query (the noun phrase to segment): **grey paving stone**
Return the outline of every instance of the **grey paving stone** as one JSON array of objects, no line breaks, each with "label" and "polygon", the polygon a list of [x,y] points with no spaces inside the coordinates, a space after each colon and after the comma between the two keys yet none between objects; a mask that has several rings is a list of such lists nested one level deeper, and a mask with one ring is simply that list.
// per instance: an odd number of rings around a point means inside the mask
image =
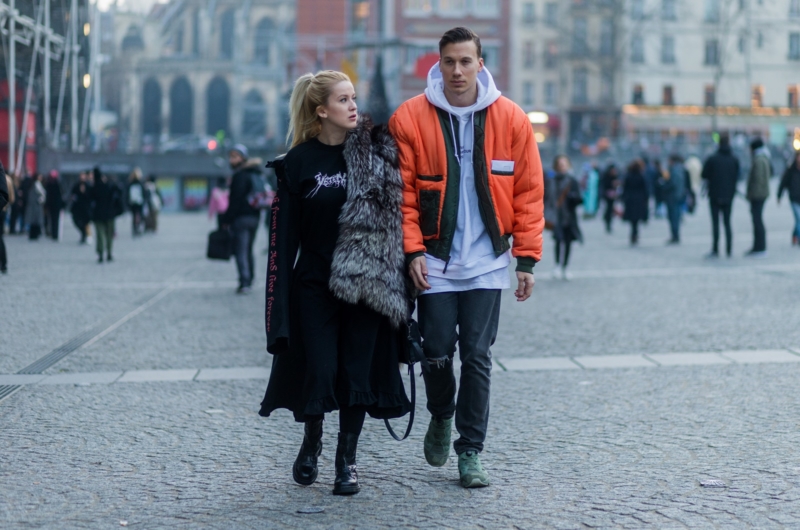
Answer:
[{"label": "grey paving stone", "polygon": [[221,368],[201,369],[195,378],[196,381],[227,380],[235,380],[258,379],[266,380],[269,378],[270,370],[262,367],[250,367],[246,368]]},{"label": "grey paving stone", "polygon": [[551,357],[553,358],[529,358],[525,359],[521,358],[499,359],[498,361],[510,371],[543,370],[565,370],[578,369],[582,368],[567,358]]},{"label": "grey paving stone", "polygon": [[0,385],[19,385],[34,384],[44,379],[45,375],[33,374],[0,374]]},{"label": "grey paving stone", "polygon": [[775,363],[789,363],[800,362],[800,355],[795,354],[787,350],[753,350],[751,351],[726,351],[721,353],[724,357],[728,358],[737,363],[744,364]]},{"label": "grey paving stone", "polygon": [[647,359],[641,355],[606,355],[602,356],[583,356],[575,357],[574,360],[583,367],[589,369],[620,368],[653,367],[659,366],[657,364]]},{"label": "grey paving stone", "polygon": [[653,360],[662,366],[695,366],[719,364],[729,364],[732,362],[728,359],[723,357],[716,353],[673,353],[669,354],[647,354],[646,357]]},{"label": "grey paving stone", "polygon": [[81,373],[66,373],[50,375],[41,380],[38,384],[45,385],[76,384],[110,384],[114,382],[122,376],[123,372],[103,372]]},{"label": "grey paving stone", "polygon": [[138,370],[125,372],[116,382],[123,383],[152,382],[179,381],[191,381],[198,373],[199,369],[186,369],[182,370]]}]

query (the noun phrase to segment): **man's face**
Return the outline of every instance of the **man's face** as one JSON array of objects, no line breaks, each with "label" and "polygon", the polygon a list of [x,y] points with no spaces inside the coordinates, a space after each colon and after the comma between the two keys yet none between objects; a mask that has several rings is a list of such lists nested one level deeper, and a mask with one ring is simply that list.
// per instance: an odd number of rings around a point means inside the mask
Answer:
[{"label": "man's face", "polygon": [[241,154],[237,151],[229,151],[229,163],[232,168],[238,167],[244,160]]},{"label": "man's face", "polygon": [[441,51],[439,68],[443,76],[445,87],[449,92],[455,95],[464,94],[476,88],[478,74],[483,68],[483,59],[478,56],[477,45],[472,40],[464,42],[447,44]]}]

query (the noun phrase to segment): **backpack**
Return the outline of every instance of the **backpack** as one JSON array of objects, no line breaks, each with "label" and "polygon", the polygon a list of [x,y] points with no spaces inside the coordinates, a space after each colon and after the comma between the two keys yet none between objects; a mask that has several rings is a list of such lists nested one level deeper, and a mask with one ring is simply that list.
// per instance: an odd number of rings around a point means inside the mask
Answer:
[{"label": "backpack", "polygon": [[250,176],[251,186],[251,191],[247,196],[247,203],[253,208],[258,210],[271,208],[275,193],[266,181],[263,175],[259,173],[252,172]]}]

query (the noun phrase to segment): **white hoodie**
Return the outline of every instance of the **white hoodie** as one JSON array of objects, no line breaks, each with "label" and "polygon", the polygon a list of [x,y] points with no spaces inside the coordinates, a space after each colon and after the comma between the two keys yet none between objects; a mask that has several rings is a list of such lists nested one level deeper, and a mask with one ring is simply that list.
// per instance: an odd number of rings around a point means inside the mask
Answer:
[{"label": "white hoodie", "polygon": [[488,69],[484,67],[478,75],[478,95],[476,103],[468,107],[452,107],[445,97],[443,79],[438,63],[429,70],[425,95],[430,103],[452,115],[451,127],[455,132],[457,120],[459,137],[453,139],[453,143],[460,148],[460,153],[456,153],[456,158],[460,160],[461,174],[457,220],[449,263],[427,254],[428,283],[433,287],[424,294],[430,294],[478,289],[502,289],[510,286],[507,270],[511,257],[510,250],[499,257],[495,255],[491,239],[481,217],[473,167],[474,133],[474,114],[488,107],[501,96]]}]

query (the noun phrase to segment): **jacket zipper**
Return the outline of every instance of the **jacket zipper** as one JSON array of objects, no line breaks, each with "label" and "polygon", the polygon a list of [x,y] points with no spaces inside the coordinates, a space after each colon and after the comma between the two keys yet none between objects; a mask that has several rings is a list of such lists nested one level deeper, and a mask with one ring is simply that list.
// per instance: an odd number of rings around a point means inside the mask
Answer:
[{"label": "jacket zipper", "polygon": [[449,264],[451,257],[452,256],[448,256],[445,262],[445,265],[442,274],[446,274]]}]

